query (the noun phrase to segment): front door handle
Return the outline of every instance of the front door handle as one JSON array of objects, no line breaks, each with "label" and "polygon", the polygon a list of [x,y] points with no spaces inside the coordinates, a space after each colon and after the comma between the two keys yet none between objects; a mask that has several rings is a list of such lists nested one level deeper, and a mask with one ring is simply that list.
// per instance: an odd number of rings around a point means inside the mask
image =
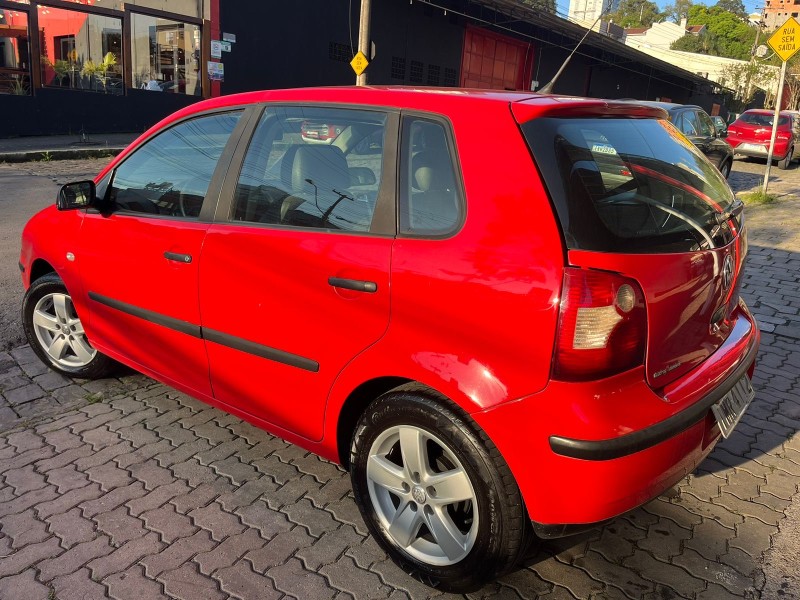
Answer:
[{"label": "front door handle", "polygon": [[188,264],[192,262],[192,255],[166,251],[163,255],[168,260]]},{"label": "front door handle", "polygon": [[375,293],[378,288],[377,283],[370,281],[357,280],[333,277],[329,277],[328,283],[333,287],[368,293]]}]

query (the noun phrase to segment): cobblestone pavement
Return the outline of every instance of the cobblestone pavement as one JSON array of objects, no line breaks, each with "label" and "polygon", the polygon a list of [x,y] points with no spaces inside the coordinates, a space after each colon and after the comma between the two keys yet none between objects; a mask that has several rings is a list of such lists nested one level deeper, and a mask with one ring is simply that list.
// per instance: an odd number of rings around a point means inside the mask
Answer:
[{"label": "cobblestone pavement", "polygon": [[[162,598],[201,599],[456,598],[419,585],[393,565],[369,537],[356,509],[347,475],[343,470],[226,414],[145,377],[130,372],[102,381],[70,380],[48,371],[26,346],[0,354],[0,600],[109,598],[143,600]],[[800,245],[794,236],[800,201],[785,200],[775,205],[748,208],[751,253],[743,293],[761,322],[763,342],[754,383],[757,396],[731,438],[720,444],[699,469],[668,493],[591,534],[556,542],[526,559],[524,566],[469,598],[616,599],[657,599],[800,598],[797,570],[800,496],[800,397],[797,392],[800,369]]]}]

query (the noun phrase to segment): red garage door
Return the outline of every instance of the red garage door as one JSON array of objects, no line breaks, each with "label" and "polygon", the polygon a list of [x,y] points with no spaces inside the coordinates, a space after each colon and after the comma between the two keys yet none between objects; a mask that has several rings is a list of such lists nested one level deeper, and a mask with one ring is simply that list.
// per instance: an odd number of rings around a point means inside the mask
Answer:
[{"label": "red garage door", "polygon": [[518,89],[530,89],[533,50],[530,45],[515,39],[497,34],[475,27],[468,27],[466,31],[461,70],[461,87],[501,89],[513,90]]}]

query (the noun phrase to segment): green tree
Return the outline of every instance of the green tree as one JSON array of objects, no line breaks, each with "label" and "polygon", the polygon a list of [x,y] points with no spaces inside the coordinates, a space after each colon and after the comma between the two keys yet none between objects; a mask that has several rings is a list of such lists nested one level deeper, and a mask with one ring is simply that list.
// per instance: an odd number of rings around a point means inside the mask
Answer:
[{"label": "green tree", "polygon": [[[694,5],[689,9],[688,25],[706,25],[708,40],[707,45],[709,54],[749,61],[755,38],[755,28],[749,26],[744,19],[718,6],[708,7],[701,5]],[[690,42],[681,42],[687,44]]]},{"label": "green tree", "polygon": [[617,11],[608,15],[609,19],[613,20],[615,24],[625,28],[636,27],[649,27],[662,16],[658,8],[657,4],[648,0],[621,0]]},{"label": "green tree", "polygon": [[709,55],[719,55],[716,43],[716,37],[706,31],[697,35],[686,35],[671,44],[670,49]]},{"label": "green tree", "polygon": [[556,0],[520,0],[520,3],[527,6],[553,14],[557,13],[556,12]]},{"label": "green tree", "polygon": [[692,0],[676,0],[671,4],[665,6],[664,13],[666,18],[676,23],[680,23],[682,18],[688,18],[689,12],[693,5]]},{"label": "green tree", "polygon": [[747,14],[742,0],[718,0],[715,6],[716,7],[738,16],[743,19],[747,19]]}]

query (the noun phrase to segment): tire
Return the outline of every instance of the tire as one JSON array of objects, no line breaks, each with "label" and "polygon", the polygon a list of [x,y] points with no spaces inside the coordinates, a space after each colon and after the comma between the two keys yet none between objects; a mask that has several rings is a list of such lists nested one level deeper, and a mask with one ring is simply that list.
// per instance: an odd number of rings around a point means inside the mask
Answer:
[{"label": "tire", "polygon": [[793,147],[790,147],[786,155],[783,159],[779,160],[777,164],[778,168],[782,170],[785,170],[789,168],[791,164],[794,152]]},{"label": "tire", "polygon": [[352,439],[350,469],[354,494],[361,513],[371,533],[381,546],[402,569],[424,583],[440,590],[459,593],[472,591],[514,567],[526,549],[526,542],[534,536],[519,490],[507,464],[486,434],[464,413],[420,386],[405,386],[382,396],[370,405],[360,419]]},{"label": "tire", "polygon": [[726,160],[720,165],[719,170],[721,174],[725,179],[729,178],[732,168],[732,159],[730,160]]},{"label": "tire", "polygon": [[117,365],[114,361],[93,348],[86,337],[70,296],[62,280],[54,272],[43,276],[32,283],[24,297],[22,311],[23,328],[31,348],[44,363],[57,372],[72,377],[91,379],[101,378],[111,373]]}]

